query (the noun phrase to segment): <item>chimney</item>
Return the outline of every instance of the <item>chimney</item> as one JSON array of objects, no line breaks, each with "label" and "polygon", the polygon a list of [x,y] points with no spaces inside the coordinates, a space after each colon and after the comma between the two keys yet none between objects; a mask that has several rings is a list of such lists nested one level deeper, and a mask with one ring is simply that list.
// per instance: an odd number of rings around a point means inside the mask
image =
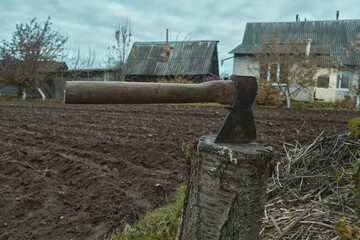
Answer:
[{"label": "chimney", "polygon": [[296,22],[300,21],[299,20],[299,14],[296,14]]},{"label": "chimney", "polygon": [[339,11],[337,11],[336,14],[336,20],[339,20]]},{"label": "chimney", "polygon": [[163,52],[161,53],[158,61],[161,62],[167,62],[169,58],[170,54],[171,47],[168,40],[169,40],[168,37],[168,32],[169,32],[167,28],[166,31],[166,42],[163,46]]},{"label": "chimney", "polygon": [[308,56],[310,55],[311,43],[311,39],[307,39],[307,43],[306,48],[305,55]]},{"label": "chimney", "polygon": [[161,62],[167,62],[169,58],[170,54],[170,51],[171,47],[169,43],[165,43],[163,47],[163,52],[161,53],[158,61]]}]

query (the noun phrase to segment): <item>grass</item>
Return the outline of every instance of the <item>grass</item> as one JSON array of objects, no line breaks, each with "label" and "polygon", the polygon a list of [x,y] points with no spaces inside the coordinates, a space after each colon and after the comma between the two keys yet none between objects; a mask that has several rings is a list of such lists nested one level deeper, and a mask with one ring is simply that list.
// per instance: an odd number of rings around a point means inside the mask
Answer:
[{"label": "grass", "polygon": [[180,103],[178,104],[170,104],[173,105],[188,106],[201,106],[199,107],[208,106],[222,107],[227,105],[223,105],[218,103]]},{"label": "grass", "polygon": [[164,105],[181,106],[186,106],[209,107],[222,107],[227,106],[229,105],[225,105],[218,103],[213,103],[209,102],[211,103],[166,103],[146,104],[143,105]]},{"label": "grass", "polygon": [[108,238],[104,238],[107,240],[143,240],[147,239],[158,240],[168,240],[175,239],[177,233],[180,220],[183,208],[183,203],[186,193],[186,186],[184,185],[177,189],[175,197],[173,201],[162,207],[153,211],[149,211],[139,218],[139,222],[133,226],[131,226],[128,224],[123,224],[122,230],[113,235]]},{"label": "grass", "polygon": [[23,99],[21,97],[17,96],[2,95],[0,95],[0,99],[16,99],[14,100],[19,99],[17,100]]},{"label": "grass", "polygon": [[[0,99],[5,99],[5,100],[9,99],[10,100],[15,100],[24,101],[22,98],[22,96],[14,96],[4,95],[0,95]],[[50,98],[46,98],[45,101],[50,102],[60,102],[64,101],[62,99]],[[26,98],[25,101],[43,101],[41,98],[33,98],[29,97],[31,98]]]},{"label": "grass", "polygon": [[330,102],[312,102],[308,103],[302,102],[291,102],[291,108],[296,109],[328,109],[347,110],[355,110],[355,109],[354,105],[351,100],[349,101],[345,100],[343,101],[338,101],[334,103]]}]

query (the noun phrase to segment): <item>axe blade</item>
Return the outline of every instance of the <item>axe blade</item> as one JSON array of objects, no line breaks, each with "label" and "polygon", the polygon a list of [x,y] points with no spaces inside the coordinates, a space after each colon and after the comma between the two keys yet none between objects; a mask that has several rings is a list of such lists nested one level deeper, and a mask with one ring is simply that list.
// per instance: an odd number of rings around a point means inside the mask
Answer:
[{"label": "axe blade", "polygon": [[256,129],[252,109],[252,105],[255,99],[257,92],[257,81],[255,77],[249,76],[238,76],[232,75],[230,80],[235,80],[237,88],[236,99],[230,111],[227,115],[214,142],[216,143],[235,143],[233,144],[250,143],[256,139]]}]

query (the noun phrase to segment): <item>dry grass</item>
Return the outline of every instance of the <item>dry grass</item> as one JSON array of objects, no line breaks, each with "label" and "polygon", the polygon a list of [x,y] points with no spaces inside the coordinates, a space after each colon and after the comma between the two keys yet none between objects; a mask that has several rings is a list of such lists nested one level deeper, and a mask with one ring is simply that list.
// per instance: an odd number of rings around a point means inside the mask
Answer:
[{"label": "dry grass", "polygon": [[302,146],[296,141],[294,145],[284,144],[284,150],[285,154],[279,157],[276,168],[268,186],[268,197],[265,208],[265,215],[261,232],[262,239],[340,239],[334,233],[334,228],[336,223],[345,216],[352,222],[356,222],[356,218],[354,214],[354,210],[350,208],[352,200],[348,194],[339,194],[350,188],[350,182],[344,179],[337,181],[334,178],[336,173],[350,166],[350,164],[354,157],[354,153],[360,148],[359,142],[351,140],[346,134],[340,135],[326,135],[320,134],[309,146]]}]

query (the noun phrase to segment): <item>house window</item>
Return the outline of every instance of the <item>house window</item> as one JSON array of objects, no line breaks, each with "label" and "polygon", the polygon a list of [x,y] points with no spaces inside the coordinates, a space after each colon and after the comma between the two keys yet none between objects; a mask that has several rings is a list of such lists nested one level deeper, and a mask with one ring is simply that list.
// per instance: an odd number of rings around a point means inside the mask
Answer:
[{"label": "house window", "polygon": [[325,76],[319,76],[317,82],[317,87],[322,88],[328,88],[329,86],[329,77]]},{"label": "house window", "polygon": [[273,64],[265,64],[261,65],[260,74],[260,79],[263,79],[268,81],[272,83],[272,85],[282,85],[286,84],[286,80],[285,82],[286,76],[285,77],[284,72],[281,71],[281,67],[280,64],[276,63],[271,63]]},{"label": "house window", "polygon": [[339,72],[337,78],[337,89],[349,89],[350,81],[350,72],[346,71],[347,72]]},{"label": "house window", "polygon": [[269,81],[275,82],[279,82],[280,72],[280,65],[278,64],[268,64],[268,68],[267,79]]}]

